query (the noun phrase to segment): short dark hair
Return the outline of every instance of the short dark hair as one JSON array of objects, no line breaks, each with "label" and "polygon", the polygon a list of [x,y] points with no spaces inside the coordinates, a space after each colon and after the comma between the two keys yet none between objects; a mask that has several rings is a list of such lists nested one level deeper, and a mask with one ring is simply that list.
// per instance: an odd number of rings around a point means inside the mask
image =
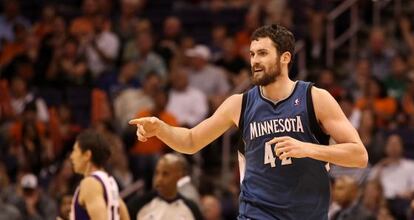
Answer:
[{"label": "short dark hair", "polygon": [[280,25],[274,24],[270,25],[266,25],[259,28],[254,31],[251,37],[251,40],[257,40],[260,38],[266,38],[266,37],[270,38],[275,45],[276,48],[279,56],[285,52],[290,52],[291,56],[291,62],[289,63],[289,67],[290,69],[291,64],[292,66],[295,47],[295,40],[294,36],[291,31],[290,31],[286,28]]},{"label": "short dark hair", "polygon": [[85,151],[90,150],[92,155],[91,154],[91,159],[93,164],[99,167],[103,167],[108,160],[110,156],[111,153],[109,144],[105,138],[102,135],[95,131],[90,129],[87,129],[81,133],[77,136],[76,141],[77,142],[79,147],[82,152],[87,152]]}]

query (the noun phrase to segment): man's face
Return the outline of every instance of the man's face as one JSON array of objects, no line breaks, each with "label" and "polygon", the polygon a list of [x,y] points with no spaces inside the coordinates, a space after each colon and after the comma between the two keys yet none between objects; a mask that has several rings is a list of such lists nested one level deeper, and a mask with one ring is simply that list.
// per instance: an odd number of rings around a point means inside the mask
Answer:
[{"label": "man's face", "polygon": [[73,147],[73,149],[70,155],[70,159],[72,163],[73,167],[75,173],[82,174],[86,167],[89,160],[87,155],[86,152],[82,152],[80,148],[78,143],[76,142]]},{"label": "man's face", "polygon": [[333,187],[333,198],[338,204],[342,206],[346,206],[348,204],[353,200],[355,193],[355,187],[353,182],[348,179],[344,178],[341,178],[337,179]]},{"label": "man's face", "polygon": [[70,212],[72,200],[72,196],[68,195],[65,195],[62,199],[60,206],[60,209],[61,217],[66,220],[67,219],[69,219]]},{"label": "man's face", "polygon": [[403,145],[400,137],[396,135],[392,135],[388,138],[385,149],[386,156],[396,159],[401,158],[401,157],[403,154]]},{"label": "man's face", "polygon": [[277,78],[280,74],[280,61],[275,46],[270,38],[260,38],[257,40],[252,40],[250,47],[250,54],[251,70],[252,74],[251,78],[254,85],[265,86],[271,83],[276,81]]},{"label": "man's face", "polygon": [[177,181],[180,179],[181,175],[179,171],[179,167],[175,164],[170,162],[165,159],[161,159],[158,163],[156,167],[154,178],[154,186],[155,190],[162,196],[165,197],[169,197],[174,196],[177,190]]}]

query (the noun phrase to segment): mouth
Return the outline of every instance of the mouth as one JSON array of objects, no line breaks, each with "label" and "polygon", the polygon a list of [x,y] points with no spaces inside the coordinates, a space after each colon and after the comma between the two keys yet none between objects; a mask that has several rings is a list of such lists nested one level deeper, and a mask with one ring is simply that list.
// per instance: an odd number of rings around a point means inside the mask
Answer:
[{"label": "mouth", "polygon": [[161,186],[155,186],[154,189],[158,192],[162,192],[163,191],[163,187]]},{"label": "mouth", "polygon": [[264,68],[258,67],[257,67],[253,69],[253,72],[256,73],[260,73],[264,71]]}]

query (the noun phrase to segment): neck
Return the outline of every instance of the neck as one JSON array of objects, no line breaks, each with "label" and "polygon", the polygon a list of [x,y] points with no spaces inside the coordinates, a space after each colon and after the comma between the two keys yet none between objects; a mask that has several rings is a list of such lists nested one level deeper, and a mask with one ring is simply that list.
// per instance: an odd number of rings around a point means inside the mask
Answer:
[{"label": "neck", "polygon": [[400,161],[401,159],[401,157],[390,157],[390,160],[394,163],[396,163]]},{"label": "neck", "polygon": [[177,196],[177,192],[176,190],[168,194],[161,195],[164,199],[169,201],[175,199]]},{"label": "neck", "polygon": [[273,101],[278,101],[287,98],[292,92],[294,88],[295,82],[290,79],[287,75],[288,74],[281,73],[276,80],[276,81],[266,86],[261,86],[261,88],[263,95],[264,96],[268,99],[272,100]]},{"label": "neck", "polygon": [[83,176],[85,176],[85,177],[90,175],[92,173],[98,170],[99,170],[101,169],[97,167],[91,163],[89,163],[86,168],[84,172],[83,171]]}]

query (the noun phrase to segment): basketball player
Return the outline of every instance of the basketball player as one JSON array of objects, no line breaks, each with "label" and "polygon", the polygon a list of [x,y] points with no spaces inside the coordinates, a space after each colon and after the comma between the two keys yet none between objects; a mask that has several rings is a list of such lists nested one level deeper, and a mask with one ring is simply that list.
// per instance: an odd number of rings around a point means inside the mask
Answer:
[{"label": "basketball player", "polygon": [[110,155],[110,147],[103,137],[97,132],[90,130],[86,130],[80,134],[77,138],[70,156],[73,166],[75,172],[84,176],[74,195],[70,215],[70,220],[129,220],[129,215],[124,203],[120,198],[117,184],[114,179],[105,172],[103,168]]},{"label": "basketball player", "polygon": [[[311,83],[300,81],[292,81],[289,77],[289,68],[292,62],[295,42],[293,34],[284,27],[277,25],[259,27],[251,36],[250,54],[253,88],[244,94],[233,95],[226,99],[212,116],[191,129],[172,127],[154,117],[134,119],[129,122],[137,126],[137,136],[141,142],[152,136],[156,136],[176,151],[189,154],[195,153],[217,138],[234,124],[240,129],[245,146],[239,150],[239,160],[241,175],[241,188],[239,214],[238,219],[301,219],[322,220],[327,219],[327,215],[330,196],[328,174],[325,168],[326,162],[348,167],[366,167],[368,159],[367,153],[356,130],[351,125],[335,100],[327,91],[314,87]],[[337,144],[327,146],[330,135]]]}]

